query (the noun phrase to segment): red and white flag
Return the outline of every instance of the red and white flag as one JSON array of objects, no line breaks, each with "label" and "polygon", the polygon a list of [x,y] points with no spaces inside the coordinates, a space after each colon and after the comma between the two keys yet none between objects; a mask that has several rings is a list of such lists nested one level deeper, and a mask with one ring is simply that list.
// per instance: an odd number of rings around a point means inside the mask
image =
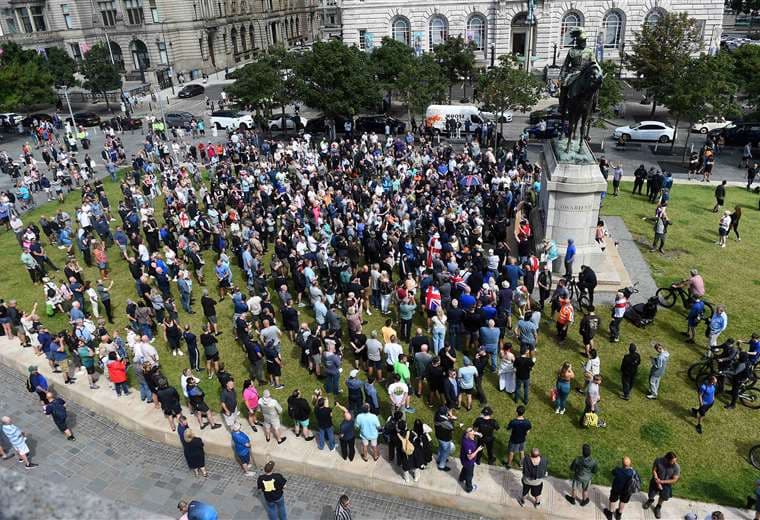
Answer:
[{"label": "red and white flag", "polygon": [[428,248],[426,262],[426,267],[431,268],[433,263],[434,256],[440,255],[442,248],[438,233],[437,233],[428,241]]}]

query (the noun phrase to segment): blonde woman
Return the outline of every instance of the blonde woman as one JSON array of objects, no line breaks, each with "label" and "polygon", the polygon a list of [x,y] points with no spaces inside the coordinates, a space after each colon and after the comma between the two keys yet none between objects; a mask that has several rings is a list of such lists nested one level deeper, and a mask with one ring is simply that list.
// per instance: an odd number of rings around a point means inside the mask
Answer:
[{"label": "blonde woman", "polygon": [[558,372],[555,388],[556,389],[555,414],[564,414],[567,400],[571,389],[571,384],[575,376],[571,363],[565,361]]},{"label": "blonde woman", "polygon": [[440,305],[437,309],[435,314],[432,318],[432,337],[433,349],[436,356],[439,352],[442,348],[443,350],[447,326],[447,317],[442,307]]},{"label": "blonde woman", "polygon": [[202,475],[204,477],[209,477],[205,465],[205,455],[204,444],[201,438],[195,436],[192,430],[188,428],[184,433],[183,437],[184,451],[185,457],[188,465],[193,471],[196,476]]}]

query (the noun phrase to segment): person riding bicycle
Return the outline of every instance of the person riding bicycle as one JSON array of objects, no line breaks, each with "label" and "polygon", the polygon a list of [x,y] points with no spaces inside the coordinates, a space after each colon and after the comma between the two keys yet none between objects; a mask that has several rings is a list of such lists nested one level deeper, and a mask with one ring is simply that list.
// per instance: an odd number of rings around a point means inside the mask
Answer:
[{"label": "person riding bicycle", "polygon": [[588,294],[590,306],[594,304],[594,291],[597,284],[597,278],[596,274],[591,267],[582,264],[581,270],[578,276],[578,280],[577,285],[581,291],[581,295],[587,291]]},{"label": "person riding bicycle", "polygon": [[728,338],[725,342],[720,345],[713,347],[710,349],[713,356],[720,354],[716,357],[716,361],[718,364],[718,368],[720,371],[724,371],[730,368],[736,361],[742,352],[737,343],[733,338]]},{"label": "person riding bicycle", "polygon": [[698,297],[703,298],[705,293],[704,281],[697,269],[691,269],[689,278],[680,281],[671,285],[674,288],[688,288],[688,292],[691,299]]},{"label": "person riding bicycle", "polygon": [[721,372],[721,375],[730,378],[732,387],[731,390],[731,400],[729,404],[724,407],[727,409],[734,409],[740,390],[743,384],[750,376],[752,372],[751,366],[749,364],[749,355],[745,352],[741,352],[738,357],[738,358],[728,370]]},{"label": "person riding bicycle", "polygon": [[759,363],[760,359],[760,333],[755,332],[751,336],[749,340],[743,340],[737,341],[738,344],[745,343],[748,345],[747,353],[749,357],[749,362],[753,367]]}]

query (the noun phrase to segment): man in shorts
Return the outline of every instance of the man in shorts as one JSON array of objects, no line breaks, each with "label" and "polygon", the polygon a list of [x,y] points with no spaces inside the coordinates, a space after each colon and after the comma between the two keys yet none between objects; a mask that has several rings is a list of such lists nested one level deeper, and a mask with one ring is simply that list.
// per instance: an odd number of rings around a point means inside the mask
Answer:
[{"label": "man in shorts", "polygon": [[524,417],[525,407],[521,405],[516,408],[517,417],[513,419],[507,424],[507,428],[510,432],[510,436],[508,444],[508,458],[505,464],[508,468],[511,467],[515,453],[519,454],[518,462],[524,458],[524,447],[528,432],[529,432],[533,425]]},{"label": "man in shorts", "polygon": [[378,444],[378,440],[380,428],[380,423],[378,417],[370,412],[370,405],[366,402],[362,407],[362,412],[356,416],[355,424],[359,430],[361,443],[360,450],[360,456],[364,461],[368,461],[367,452],[370,445],[373,459],[376,462],[380,456]]},{"label": "man in shorts", "polygon": [[26,442],[26,436],[24,432],[14,424],[9,416],[4,416],[2,419],[2,431],[18,456],[20,461],[24,463],[26,469],[31,469],[39,466],[31,462],[30,451]]},{"label": "man in shorts", "polygon": [[382,382],[382,369],[383,365],[382,360],[382,356],[383,348],[382,344],[378,339],[378,332],[374,329],[370,335],[371,337],[367,340],[366,345],[368,364],[368,375],[374,375],[378,382]]},{"label": "man in shorts", "polygon": [[591,455],[591,446],[585,443],[582,447],[582,455],[575,458],[570,465],[570,469],[572,473],[572,488],[571,495],[566,494],[565,497],[568,502],[574,505],[577,503],[582,506],[586,506],[589,502],[589,488],[594,475],[598,470],[598,463]]},{"label": "man in shorts", "polygon": [[46,403],[43,407],[44,413],[51,416],[57,428],[63,433],[67,440],[74,441],[75,437],[67,424],[67,413],[64,400],[51,391],[46,392]]},{"label": "man in shorts", "polygon": [[[612,520],[614,514],[615,520],[620,520],[625,506],[630,500],[635,487],[634,483],[638,477],[636,470],[632,466],[631,460],[628,456],[624,456],[622,460],[622,466],[618,467],[613,470],[613,480],[610,492],[608,508],[605,508],[603,512],[607,520]],[[619,501],[619,507],[614,507]]]},{"label": "man in shorts", "polygon": [[699,407],[690,409],[693,417],[694,415],[697,419],[696,431],[701,434],[702,432],[702,420],[714,403],[717,379],[715,376],[711,375],[708,379],[707,382],[699,386],[698,391]]},{"label": "man in shorts", "polygon": [[672,497],[672,487],[680,478],[680,469],[675,453],[669,452],[663,457],[655,459],[652,469],[652,477],[650,481],[648,493],[648,499],[642,506],[643,509],[648,509],[654,502],[655,497],[659,497],[657,503],[653,509],[654,516],[658,519],[661,518],[661,508],[663,503]]}]

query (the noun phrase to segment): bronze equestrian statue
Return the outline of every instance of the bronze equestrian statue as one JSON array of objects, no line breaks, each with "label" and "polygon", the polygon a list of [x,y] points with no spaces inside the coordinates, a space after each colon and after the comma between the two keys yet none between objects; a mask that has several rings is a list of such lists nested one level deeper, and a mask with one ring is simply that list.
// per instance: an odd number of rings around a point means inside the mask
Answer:
[{"label": "bronze equestrian statue", "polygon": [[586,35],[582,28],[576,27],[571,30],[570,34],[574,41],[574,46],[568,52],[560,71],[560,110],[563,126],[565,121],[569,121],[568,141],[565,151],[569,152],[579,121],[581,125],[579,139],[579,151],[581,150],[583,141],[588,137],[590,128],[591,116],[597,106],[598,92],[602,84],[603,76],[601,68],[596,60],[593,50],[586,47]]}]

